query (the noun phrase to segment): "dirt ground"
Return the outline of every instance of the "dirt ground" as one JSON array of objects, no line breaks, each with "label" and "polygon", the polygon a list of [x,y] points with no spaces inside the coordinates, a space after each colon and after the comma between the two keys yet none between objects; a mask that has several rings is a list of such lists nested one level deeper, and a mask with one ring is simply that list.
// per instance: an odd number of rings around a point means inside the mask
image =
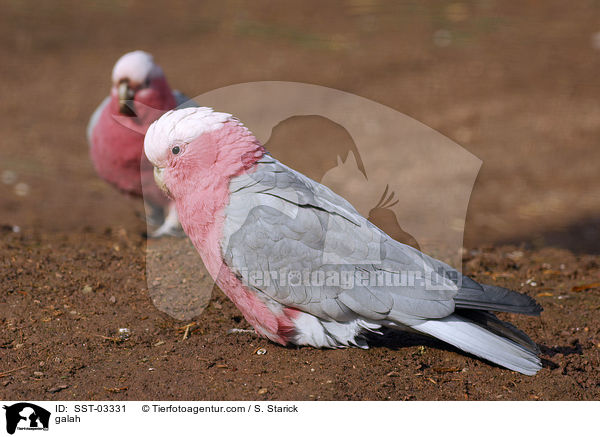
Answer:
[{"label": "dirt ground", "polygon": [[[259,399],[330,400],[589,400],[600,399],[600,151],[597,142],[600,131],[600,36],[600,5],[592,2],[543,2],[387,2],[376,0],[276,3],[170,1],[168,6],[157,1],[31,2],[0,0],[0,94],[3,107],[0,127],[0,399],[209,400]],[[540,318],[502,316],[527,332],[541,347],[544,367],[536,377],[526,377],[463,354],[439,342],[415,336],[391,335],[373,339],[370,350],[321,350],[281,347],[247,333],[227,334],[230,329],[249,326],[219,289],[214,291],[205,311],[191,321],[179,321],[158,310],[151,300],[146,273],[146,244],[141,202],[124,197],[97,177],[89,160],[84,130],[90,115],[108,91],[111,66],[123,52],[140,48],[153,53],[173,86],[193,96],[230,84],[261,80],[299,81],[345,90],[389,106],[424,123],[457,142],[483,161],[470,201],[465,228],[463,270],[477,280],[516,289],[535,297],[545,308]],[[282,122],[269,144],[274,155],[290,165],[317,173],[346,148],[346,137],[333,124],[310,118]]]}]

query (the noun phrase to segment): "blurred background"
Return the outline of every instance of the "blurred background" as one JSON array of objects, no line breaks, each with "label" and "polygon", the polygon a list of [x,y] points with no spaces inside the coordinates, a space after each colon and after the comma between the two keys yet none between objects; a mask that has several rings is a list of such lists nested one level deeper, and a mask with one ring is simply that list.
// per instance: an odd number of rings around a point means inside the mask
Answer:
[{"label": "blurred background", "polygon": [[[132,202],[97,177],[89,160],[84,130],[90,115],[109,90],[112,65],[123,53],[136,49],[148,50],[163,67],[171,86],[193,96],[235,83],[264,80],[297,81],[340,89],[379,102],[416,119],[453,140],[484,161],[470,200],[465,229],[465,247],[508,243],[563,247],[578,253],[600,254],[600,105],[600,1],[403,1],[365,0],[282,2],[128,0],[34,2],[21,0],[0,0],[0,93],[3,111],[0,120],[0,225],[43,233],[64,232],[119,226],[144,229],[144,225],[133,212]],[[346,160],[348,136],[336,125],[312,116],[284,123],[276,129],[269,145],[275,156],[293,165],[324,149]]]}]

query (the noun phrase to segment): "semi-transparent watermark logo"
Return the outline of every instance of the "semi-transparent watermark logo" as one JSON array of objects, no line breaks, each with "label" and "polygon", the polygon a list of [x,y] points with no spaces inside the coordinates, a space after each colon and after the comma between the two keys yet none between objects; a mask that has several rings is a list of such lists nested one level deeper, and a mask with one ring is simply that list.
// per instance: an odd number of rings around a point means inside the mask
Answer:
[{"label": "semi-transparent watermark logo", "polygon": [[242,267],[239,272],[243,285],[259,289],[266,289],[274,286],[281,287],[295,287],[318,288],[328,287],[349,290],[356,288],[383,288],[387,287],[394,288],[404,287],[431,290],[443,290],[453,288],[444,278],[459,282],[458,271],[444,271],[440,269],[434,272],[426,272],[422,270],[406,270],[390,271],[377,269],[351,268],[342,268],[337,269],[308,269],[298,270],[283,268],[279,270],[250,270]]},{"label": "semi-transparent watermark logo", "polygon": [[[256,268],[257,262],[239,269],[237,273],[246,285],[261,288],[255,281],[260,280],[262,287],[281,287],[284,280],[287,286],[313,288],[397,287],[423,289],[456,289],[460,274],[461,252],[467,205],[482,161],[448,138],[414,119],[386,106],[347,92],[310,84],[268,81],[238,84],[217,89],[190,99],[183,106],[199,105],[230,113],[241,120],[269,150],[271,145],[278,151],[272,155],[284,164],[313,178],[347,200],[358,213],[386,233],[368,241],[345,241],[346,247],[340,247],[340,231],[345,225],[343,216],[331,215],[316,245],[317,254],[307,265],[297,268],[295,255],[290,253],[286,274],[279,269]],[[208,304],[214,283],[188,238],[168,238],[148,239],[146,266],[149,292],[157,308],[178,319],[188,319],[198,316]],[[288,138],[310,138],[311,147],[291,141],[291,145],[279,144],[280,137],[270,139],[273,131],[290,131]],[[303,219],[293,202],[282,202],[279,210],[291,221]],[[303,132],[301,118],[318,116],[329,121],[308,132]],[[395,258],[404,256],[410,259],[390,260],[390,237],[406,245]],[[349,144],[335,144],[340,138],[330,134],[333,129],[346,130]],[[229,236],[234,236],[247,221],[239,220],[238,229],[229,229]],[[234,242],[227,240],[223,242],[223,251],[226,255]],[[152,181],[144,181],[144,194],[150,191]],[[355,255],[350,263],[345,253],[351,249]],[[140,134],[144,133],[147,123],[139,123]],[[279,254],[273,254],[278,262],[287,263]],[[156,226],[149,225],[149,235],[156,231]],[[170,211],[163,210],[163,219]],[[156,110],[155,119],[162,114]],[[146,117],[154,117],[145,110]]]}]

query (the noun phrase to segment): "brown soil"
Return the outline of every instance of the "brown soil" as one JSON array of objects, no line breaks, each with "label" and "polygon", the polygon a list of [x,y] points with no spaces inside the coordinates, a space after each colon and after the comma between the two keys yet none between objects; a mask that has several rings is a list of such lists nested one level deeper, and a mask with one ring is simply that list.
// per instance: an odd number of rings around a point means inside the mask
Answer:
[{"label": "brown soil", "polygon": [[[155,1],[85,3],[65,0],[37,4],[0,0],[0,91],[4,109],[0,122],[0,351],[0,399],[353,399],[463,399],[500,400],[598,399],[600,395],[600,204],[599,147],[600,54],[593,46],[593,35],[600,30],[600,7],[587,4],[501,2],[383,2],[375,1],[272,3],[174,2],[167,8]],[[484,161],[472,195],[465,230],[464,271],[478,280],[519,290],[536,297],[545,309],[540,319],[505,315],[541,345],[544,367],[536,377],[526,377],[465,355],[441,343],[415,336],[391,335],[374,339],[370,350],[324,350],[284,348],[246,333],[227,334],[229,329],[249,327],[219,290],[215,290],[205,311],[190,322],[178,321],[155,308],[146,278],[146,247],[140,202],[123,197],[97,178],[89,161],[85,139],[86,120],[107,91],[111,66],[123,52],[139,48],[153,52],[173,85],[192,96],[229,84],[258,80],[300,81],[337,88],[375,100],[416,118],[458,142]],[[276,157],[315,176],[335,164],[337,155],[353,148],[343,131],[321,120],[303,119],[282,123],[269,144]],[[119,328],[129,328],[130,336],[120,337]]]}]

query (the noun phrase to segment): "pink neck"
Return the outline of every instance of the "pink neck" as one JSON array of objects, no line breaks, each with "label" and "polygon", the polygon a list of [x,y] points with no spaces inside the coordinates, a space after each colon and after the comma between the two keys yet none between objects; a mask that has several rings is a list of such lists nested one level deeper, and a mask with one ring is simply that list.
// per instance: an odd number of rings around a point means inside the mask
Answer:
[{"label": "pink neck", "polygon": [[[198,249],[205,260],[210,273],[216,278],[221,267],[221,262],[216,263],[215,260],[222,260],[220,242],[225,217],[224,212],[229,200],[229,185],[231,178],[255,170],[257,161],[264,155],[264,148],[248,130],[234,125],[226,126],[217,131],[206,133],[190,144],[190,156],[186,157],[186,163],[173,168],[168,176],[173,182],[168,184],[174,196],[179,214],[186,233],[193,241],[200,243]],[[205,144],[215,145],[212,149],[208,149]],[[187,179],[184,183],[176,183]]]},{"label": "pink neck", "polygon": [[[229,184],[232,177],[255,170],[257,161],[264,155],[264,150],[258,141],[246,130],[224,129],[202,135],[208,137],[203,139],[205,143],[218,145],[209,163],[203,162],[204,171],[198,172],[185,183],[178,184],[173,182],[168,184],[172,189],[183,228],[200,254],[208,271],[222,290],[240,310],[248,322],[262,335],[280,344],[286,344],[294,333],[294,326],[291,313],[282,312],[274,313],[253,291],[246,288],[223,261],[221,243],[225,218],[224,212],[229,200]],[[192,169],[179,168],[168,178],[181,179],[184,173],[193,173]],[[237,141],[226,143],[234,138],[237,134]]]}]

